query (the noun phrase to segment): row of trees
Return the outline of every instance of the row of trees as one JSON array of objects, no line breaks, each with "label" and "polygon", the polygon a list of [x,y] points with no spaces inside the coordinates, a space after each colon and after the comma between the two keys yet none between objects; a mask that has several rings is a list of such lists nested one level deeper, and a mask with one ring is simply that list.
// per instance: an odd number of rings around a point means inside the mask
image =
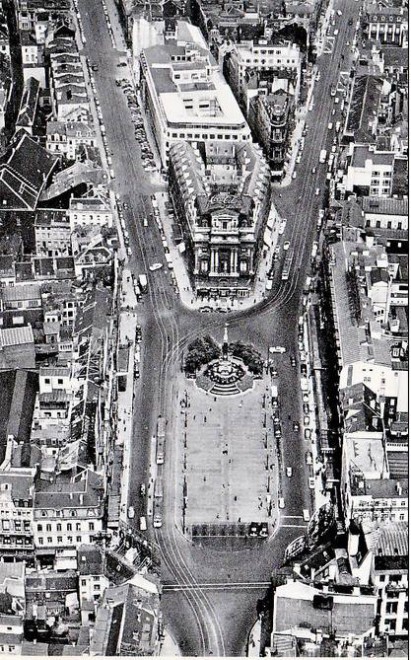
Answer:
[{"label": "row of trees", "polygon": [[[185,371],[194,374],[203,366],[216,359],[221,356],[221,348],[209,334],[205,336],[194,340],[189,344],[187,355],[185,361]],[[232,356],[242,360],[250,372],[254,375],[262,375],[264,366],[264,363],[260,353],[250,344],[246,344],[240,341],[230,343],[229,348],[229,352]]]}]

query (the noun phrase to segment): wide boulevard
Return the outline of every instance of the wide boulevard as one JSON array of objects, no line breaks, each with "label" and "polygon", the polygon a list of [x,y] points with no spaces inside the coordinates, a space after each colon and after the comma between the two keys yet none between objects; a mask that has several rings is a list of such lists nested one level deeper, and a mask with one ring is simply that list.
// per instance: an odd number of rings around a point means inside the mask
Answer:
[{"label": "wide boulevard", "polygon": [[[130,500],[136,510],[136,522],[145,505],[139,493],[139,485],[147,480],[150,443],[158,414],[164,415],[168,422],[165,471],[164,524],[153,536],[160,549],[163,581],[171,587],[164,590],[162,601],[164,617],[184,655],[244,655],[248,632],[255,621],[257,600],[264,596],[273,569],[281,565],[284,551],[290,541],[303,533],[302,509],[311,507],[304,457],[305,450],[303,438],[292,431],[292,421],[302,419],[299,365],[291,367],[290,355],[297,355],[297,325],[303,286],[310,264],[311,248],[325,185],[326,166],[318,163],[320,149],[331,147],[333,134],[326,125],[338,118],[339,109],[333,118],[334,99],[330,95],[330,85],[336,83],[342,53],[347,54],[346,42],[352,43],[360,4],[346,0],[337,0],[334,7],[343,13],[332,52],[319,57],[320,81],[315,84],[313,110],[307,114],[308,133],[297,177],[288,187],[274,190],[275,202],[282,216],[288,219],[284,240],[290,241],[295,257],[288,282],[281,281],[279,268],[269,297],[251,310],[227,314],[203,314],[189,310],[182,305],[171,284],[167,268],[150,273],[148,265],[164,259],[160,235],[154,223],[144,229],[142,219],[152,211],[150,197],[154,189],[141,167],[140,155],[124,94],[114,83],[124,70],[117,67],[121,55],[113,48],[100,0],[78,0],[86,42],[83,51],[98,68],[94,75],[115,172],[114,189],[130,207],[125,213],[132,251],[131,268],[134,273],[147,272],[149,282],[148,293],[138,307],[143,331],[141,379],[136,385],[136,395]],[[285,507],[278,530],[271,538],[251,549],[223,550],[193,546],[181,533],[180,513],[175,494],[178,472],[181,468],[172,433],[179,407],[174,375],[181,370],[182,358],[188,342],[198,335],[208,332],[221,342],[226,321],[230,323],[230,339],[242,338],[253,343],[265,356],[269,345],[283,345],[287,352],[276,359],[281,391],[284,464],[293,466],[293,477],[284,484]],[[355,25],[347,25],[352,15]]]}]

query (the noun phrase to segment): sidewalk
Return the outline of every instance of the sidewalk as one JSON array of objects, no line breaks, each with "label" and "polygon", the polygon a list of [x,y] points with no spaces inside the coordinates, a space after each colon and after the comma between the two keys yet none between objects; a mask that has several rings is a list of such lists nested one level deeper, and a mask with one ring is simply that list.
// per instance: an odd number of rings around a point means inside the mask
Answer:
[{"label": "sidewalk", "polygon": [[193,291],[184,257],[173,239],[171,222],[169,221],[165,205],[169,198],[166,192],[154,194],[160,214],[159,223],[159,228],[165,235],[177,288],[182,302],[186,307],[195,310],[199,310],[203,308],[230,311],[241,309],[247,309],[264,300],[267,294],[266,286],[267,274],[271,267],[275,249],[278,243],[280,226],[283,222],[273,204],[271,208],[267,224],[269,235],[264,249],[265,255],[259,259],[257,272],[254,281],[254,290],[250,296],[238,299],[234,298],[224,299],[220,298],[203,300],[196,297]]},{"label": "sidewalk", "polygon": [[260,617],[258,619],[251,630],[249,635],[247,647],[247,657],[260,657],[261,641],[262,626]]},{"label": "sidewalk", "polygon": [[119,345],[128,346],[128,364],[126,382],[126,388],[124,392],[118,391],[118,418],[116,442],[116,447],[123,447],[123,464],[121,485],[120,518],[122,522],[127,522],[127,512],[130,477],[131,458],[130,454],[132,441],[133,423],[134,379],[134,374],[136,347],[135,339],[137,322],[136,309],[136,302],[131,274],[126,267],[122,273],[120,310],[119,319]]},{"label": "sidewalk", "polygon": [[295,169],[299,146],[299,141],[301,140],[306,121],[307,114],[311,106],[313,99],[313,94],[315,82],[315,78],[317,74],[317,67],[313,66],[311,75],[312,75],[309,91],[308,91],[306,103],[303,107],[296,110],[296,126],[292,136],[291,143],[293,146],[289,162],[284,178],[278,184],[274,184],[275,188],[287,187],[292,181],[292,176]]},{"label": "sidewalk", "polygon": [[181,651],[169,632],[164,627],[164,639],[162,643],[160,653],[160,657],[173,657],[182,656]]}]

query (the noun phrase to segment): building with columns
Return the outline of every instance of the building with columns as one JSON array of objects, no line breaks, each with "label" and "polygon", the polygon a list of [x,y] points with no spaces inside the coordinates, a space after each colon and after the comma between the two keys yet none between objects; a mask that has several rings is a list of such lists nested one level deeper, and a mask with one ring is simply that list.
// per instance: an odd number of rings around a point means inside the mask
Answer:
[{"label": "building with columns", "polygon": [[268,166],[259,148],[250,143],[241,144],[233,142],[199,142],[196,147],[184,141],[170,146],[170,190],[176,214],[182,227],[189,270],[194,275],[196,291],[200,295],[245,296],[249,294],[263,237],[265,225],[270,208],[270,174]]}]

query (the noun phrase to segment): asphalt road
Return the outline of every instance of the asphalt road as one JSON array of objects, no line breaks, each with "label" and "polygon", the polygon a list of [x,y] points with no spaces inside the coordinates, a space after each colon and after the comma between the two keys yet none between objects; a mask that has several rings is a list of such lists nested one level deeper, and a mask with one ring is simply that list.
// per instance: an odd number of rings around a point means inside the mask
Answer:
[{"label": "asphalt road", "polygon": [[[150,272],[149,264],[163,259],[161,240],[156,227],[143,228],[142,218],[151,212],[150,194],[153,190],[141,166],[140,156],[124,94],[115,84],[115,77],[121,77],[121,69],[115,68],[120,57],[111,44],[100,0],[78,0],[86,41],[84,51],[99,68],[94,74],[116,178],[112,186],[131,207],[126,216],[132,250],[131,269],[137,275],[142,271],[148,275],[149,291],[140,307],[140,320],[143,330],[141,378],[136,384],[136,396],[130,501],[136,508],[136,521],[145,508],[138,488],[148,477],[149,446],[158,414],[164,415],[168,421],[166,453],[163,527],[153,535],[161,550],[163,579],[172,583],[193,585],[190,591],[165,591],[162,601],[165,620],[171,627],[176,641],[185,655],[244,655],[248,631],[256,619],[256,600],[264,595],[266,587],[233,592],[226,590],[205,590],[195,585],[212,582],[267,582],[274,567],[281,565],[284,551],[290,541],[303,533],[301,517],[303,508],[309,508],[309,494],[304,462],[305,447],[302,436],[292,432],[292,421],[302,419],[299,365],[291,367],[290,354],[297,355],[297,322],[304,280],[309,269],[311,248],[325,184],[326,165],[318,164],[320,148],[330,148],[333,135],[327,128],[335,104],[329,93],[331,84],[335,83],[342,52],[347,51],[346,41],[353,41],[355,26],[347,26],[350,15],[356,20],[360,5],[349,0],[337,0],[336,5],[343,13],[342,19],[337,19],[339,31],[332,54],[323,55],[318,61],[321,78],[314,91],[314,108],[307,118],[308,133],[298,175],[291,185],[273,193],[280,212],[288,221],[283,241],[291,241],[295,256],[289,280],[284,282],[280,280],[281,268],[277,270],[272,291],[266,300],[250,310],[222,315],[215,313],[205,315],[185,309],[175,294],[166,269]],[[230,322],[230,339],[242,338],[252,342],[265,356],[269,345],[283,345],[287,352],[276,359],[279,376],[282,411],[284,463],[293,467],[293,478],[283,482],[286,507],[277,533],[269,541],[256,543],[256,548],[232,550],[192,546],[180,531],[180,516],[175,495],[179,458],[173,439],[173,422],[177,408],[177,393],[174,376],[181,367],[183,352],[189,341],[200,333],[210,332],[221,342],[224,324]],[[315,188],[320,188],[321,195],[315,196]]]}]

